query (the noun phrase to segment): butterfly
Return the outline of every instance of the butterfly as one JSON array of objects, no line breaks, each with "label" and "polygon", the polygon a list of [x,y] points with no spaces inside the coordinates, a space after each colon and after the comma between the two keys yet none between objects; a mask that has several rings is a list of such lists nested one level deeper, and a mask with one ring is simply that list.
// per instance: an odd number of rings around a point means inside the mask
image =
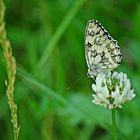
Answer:
[{"label": "butterfly", "polygon": [[85,55],[88,68],[88,72],[87,75],[92,78],[93,78],[99,74],[100,73],[107,73],[112,70],[116,68],[119,65],[122,60],[122,55],[120,51],[120,47],[117,45],[117,41],[113,39],[102,25],[98,21],[93,19],[88,21],[85,32]]}]

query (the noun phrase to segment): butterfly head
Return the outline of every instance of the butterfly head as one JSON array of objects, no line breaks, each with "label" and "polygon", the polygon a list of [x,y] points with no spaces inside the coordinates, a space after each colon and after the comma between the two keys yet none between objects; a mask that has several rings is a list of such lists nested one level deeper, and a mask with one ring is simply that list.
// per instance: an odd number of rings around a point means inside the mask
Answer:
[{"label": "butterfly head", "polygon": [[88,69],[87,76],[90,78],[95,79],[96,78],[98,74],[102,73],[106,75],[108,75],[112,70],[111,69],[109,70],[100,71],[92,69],[93,70]]},{"label": "butterfly head", "polygon": [[97,71],[88,69],[87,75],[89,78],[93,78],[97,76],[98,74],[98,72]]}]

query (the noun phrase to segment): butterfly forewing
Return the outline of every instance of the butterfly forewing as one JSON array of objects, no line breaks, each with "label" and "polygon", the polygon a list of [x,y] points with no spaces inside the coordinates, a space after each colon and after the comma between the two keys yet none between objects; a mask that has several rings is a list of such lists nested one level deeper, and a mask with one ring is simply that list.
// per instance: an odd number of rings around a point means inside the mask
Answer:
[{"label": "butterfly forewing", "polygon": [[88,67],[88,74],[92,77],[97,75],[98,73],[110,71],[117,67],[120,63],[122,59],[122,58],[119,46],[117,45],[117,41],[112,38],[101,24],[96,20],[90,20],[87,25],[85,35],[85,47],[86,45],[85,51],[86,59]]}]

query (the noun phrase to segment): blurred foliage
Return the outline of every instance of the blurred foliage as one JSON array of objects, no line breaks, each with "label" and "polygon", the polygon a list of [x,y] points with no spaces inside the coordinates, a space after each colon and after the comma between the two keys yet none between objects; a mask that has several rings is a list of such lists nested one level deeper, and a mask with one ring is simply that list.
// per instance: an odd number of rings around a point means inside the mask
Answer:
[{"label": "blurred foliage", "polygon": [[[11,43],[13,48],[13,52],[17,61],[17,76],[15,88],[15,98],[18,108],[18,117],[21,128],[19,136],[19,140],[102,140],[112,140],[111,115],[110,110],[95,105],[91,103],[93,90],[90,88],[93,81],[86,76],[87,70],[87,66],[85,61],[84,34],[85,28],[87,21],[94,18],[101,22],[103,26],[107,29],[113,38],[117,40],[123,54],[123,62],[116,70],[126,72],[130,79],[137,95],[135,99],[123,106],[123,108],[118,110],[117,115],[117,124],[119,136],[119,140],[140,140],[140,108],[139,110],[140,96],[139,86],[140,80],[140,2],[137,0],[88,0],[90,1],[82,0],[68,0],[64,1],[58,0],[54,1],[50,0],[6,0],[6,26]],[[7,99],[5,93],[5,89],[6,69],[1,47],[0,48],[0,56],[1,60],[0,67],[0,140],[11,140],[13,135],[12,129],[12,125],[10,121],[10,111],[8,107]],[[46,59],[42,65],[38,65],[42,58],[42,55]],[[52,44],[50,46],[50,40]]]}]

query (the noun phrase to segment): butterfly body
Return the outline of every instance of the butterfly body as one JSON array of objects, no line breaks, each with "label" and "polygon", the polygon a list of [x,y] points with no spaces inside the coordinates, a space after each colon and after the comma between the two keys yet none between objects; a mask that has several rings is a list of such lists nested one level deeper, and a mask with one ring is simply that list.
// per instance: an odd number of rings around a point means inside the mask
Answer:
[{"label": "butterfly body", "polygon": [[97,76],[97,74],[102,73],[107,73],[107,72],[112,70],[117,67],[120,63],[122,59],[122,57],[119,46],[117,45],[117,41],[112,38],[108,33],[104,27],[96,20],[90,20],[87,25],[85,33],[85,50],[86,60],[88,67],[88,76],[91,77]]}]

